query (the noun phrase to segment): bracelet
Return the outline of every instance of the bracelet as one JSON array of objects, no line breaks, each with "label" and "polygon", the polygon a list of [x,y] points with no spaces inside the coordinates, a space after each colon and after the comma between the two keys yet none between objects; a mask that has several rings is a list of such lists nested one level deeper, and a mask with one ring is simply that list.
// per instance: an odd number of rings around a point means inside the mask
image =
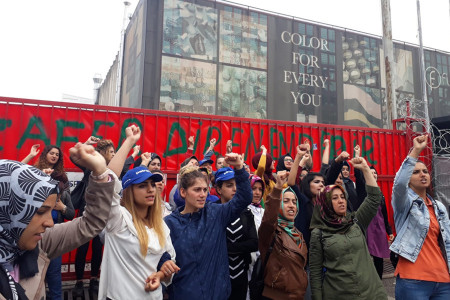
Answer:
[{"label": "bracelet", "polygon": [[63,215],[65,214],[67,210],[67,206],[65,205],[63,209],[62,208],[61,212]]},{"label": "bracelet", "polygon": [[109,172],[109,169],[106,169],[105,172],[104,171],[101,175],[95,176],[94,177],[93,172],[91,172],[90,176],[91,176],[93,180],[99,181],[104,179],[108,176]]}]

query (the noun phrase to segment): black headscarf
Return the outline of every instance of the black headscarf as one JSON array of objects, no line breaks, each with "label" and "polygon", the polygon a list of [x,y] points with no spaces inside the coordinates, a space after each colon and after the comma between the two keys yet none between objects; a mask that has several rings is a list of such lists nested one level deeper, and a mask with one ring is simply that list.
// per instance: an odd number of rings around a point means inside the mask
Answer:
[{"label": "black headscarf", "polygon": [[287,169],[284,162],[284,159],[288,156],[292,158],[292,156],[288,153],[285,155],[281,156],[278,160],[277,167],[276,165],[276,170],[277,172],[285,170],[288,171],[290,171],[290,169]]}]

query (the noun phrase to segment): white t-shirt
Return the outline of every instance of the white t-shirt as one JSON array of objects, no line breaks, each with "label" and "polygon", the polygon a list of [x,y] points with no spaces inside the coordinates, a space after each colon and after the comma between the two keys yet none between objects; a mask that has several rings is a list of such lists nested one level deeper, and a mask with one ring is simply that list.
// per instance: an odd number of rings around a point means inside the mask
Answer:
[{"label": "white t-shirt", "polygon": [[[125,207],[120,206],[120,199],[117,192],[113,200],[110,215],[106,228],[105,243],[101,271],[98,299],[131,299],[162,299],[162,293],[161,286],[153,292],[145,292],[145,281],[149,275],[157,271],[157,265],[163,253],[167,251],[175,262],[175,251],[172,244],[170,236],[170,231],[164,221],[165,246],[161,249],[158,237],[155,231],[146,227],[149,240],[147,254],[144,259],[141,253],[136,229],[134,226],[131,215]],[[120,191],[120,186],[116,186],[115,189]]]},{"label": "white t-shirt", "polygon": [[[254,221],[256,229],[257,233],[262,222],[262,218],[264,214],[264,208],[255,206],[250,204],[248,207],[251,211],[254,217]],[[249,266],[248,275],[248,280],[250,281],[253,270],[254,265],[257,259],[260,255],[260,251],[256,251],[251,253],[251,262]],[[250,295],[248,290],[246,300],[250,300]]]}]

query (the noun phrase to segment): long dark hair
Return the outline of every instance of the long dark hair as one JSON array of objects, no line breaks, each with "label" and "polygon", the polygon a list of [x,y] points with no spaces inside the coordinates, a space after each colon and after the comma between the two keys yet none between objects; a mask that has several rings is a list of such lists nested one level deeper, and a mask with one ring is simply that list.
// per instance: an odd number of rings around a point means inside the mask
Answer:
[{"label": "long dark hair", "polygon": [[[423,161],[419,159],[418,159],[416,163],[422,163],[427,169],[429,173],[430,179],[430,184],[426,189],[426,193],[432,197],[435,197],[434,190],[432,183],[433,183],[433,178],[432,178],[430,170],[428,168],[427,164]],[[409,181],[408,183],[408,188],[409,186]]]},{"label": "long dark hair", "polygon": [[314,180],[315,177],[322,177],[325,181],[325,177],[322,173],[316,172],[310,172],[302,179],[301,184],[301,192],[305,195],[310,199],[313,199],[314,197],[315,196],[311,193],[310,186],[310,182]]},{"label": "long dark hair", "polygon": [[[36,167],[41,170],[48,168],[52,168],[53,170],[58,172],[60,173],[64,173],[63,160],[63,154],[60,148],[54,145],[48,145],[46,146],[45,146],[38,160],[35,164],[35,168]],[[58,150],[59,154],[59,156],[58,160],[53,167],[48,162],[46,157],[49,152],[54,148]]]}]

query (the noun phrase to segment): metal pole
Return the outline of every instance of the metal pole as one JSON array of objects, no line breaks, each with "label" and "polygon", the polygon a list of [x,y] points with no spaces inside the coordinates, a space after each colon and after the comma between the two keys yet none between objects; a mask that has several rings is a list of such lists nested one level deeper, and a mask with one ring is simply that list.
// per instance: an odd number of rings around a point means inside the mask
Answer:
[{"label": "metal pole", "polygon": [[390,0],[381,0],[382,19],[383,31],[383,38],[384,62],[379,62],[385,64],[385,81],[386,87],[387,121],[388,129],[393,127],[392,121],[397,118],[397,102],[395,90],[396,86],[395,82],[396,76],[396,65],[394,57],[393,45],[392,36],[391,13],[390,8]]},{"label": "metal pole", "polygon": [[420,0],[417,0],[417,9],[418,23],[418,27],[420,51],[420,74],[422,85],[422,96],[424,108],[424,115],[426,126],[426,132],[430,133],[430,124],[428,108],[427,91],[425,73],[426,75],[425,68],[425,64],[423,44],[422,37],[421,17],[420,8]]}]

